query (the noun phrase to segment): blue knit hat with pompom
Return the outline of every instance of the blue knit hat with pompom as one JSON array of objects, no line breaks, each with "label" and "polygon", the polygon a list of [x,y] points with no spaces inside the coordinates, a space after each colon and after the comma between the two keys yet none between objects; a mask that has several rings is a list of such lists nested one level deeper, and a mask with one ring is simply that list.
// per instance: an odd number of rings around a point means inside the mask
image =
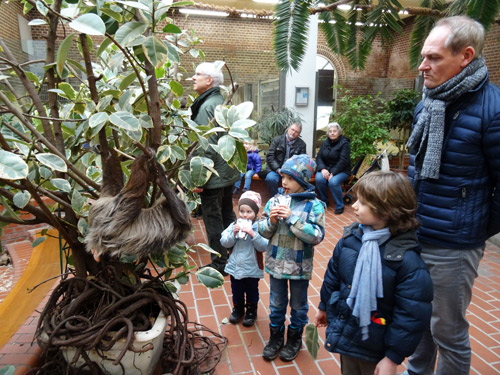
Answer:
[{"label": "blue knit hat with pompom", "polygon": [[302,186],[308,188],[309,182],[316,170],[316,163],[306,154],[302,154],[293,156],[284,163],[280,171],[290,176]]}]

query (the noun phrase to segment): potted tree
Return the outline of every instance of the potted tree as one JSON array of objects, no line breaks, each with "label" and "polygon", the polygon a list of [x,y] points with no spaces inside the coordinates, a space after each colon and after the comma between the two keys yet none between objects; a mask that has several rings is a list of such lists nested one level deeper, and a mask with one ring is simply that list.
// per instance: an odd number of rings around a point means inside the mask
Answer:
[{"label": "potted tree", "polygon": [[[179,55],[189,51],[192,56],[203,56],[198,47],[199,39],[174,25],[168,15],[172,8],[189,3],[164,0],[123,1],[94,3],[69,0],[35,1],[23,0],[25,13],[31,12],[31,25],[46,31],[47,49],[43,75],[39,76],[29,70],[34,61],[19,61],[4,41],[0,40],[0,61],[3,67],[0,79],[0,200],[4,208],[0,222],[22,224],[46,223],[57,230],[67,252],[66,260],[70,268],[52,294],[40,319],[37,335],[45,351],[45,361],[38,373],[57,374],[69,371],[62,356],[62,347],[75,346],[74,354],[66,357],[68,362],[84,371],[103,373],[89,354],[92,349],[102,359],[110,359],[109,352],[119,340],[126,342],[111,362],[125,373],[122,361],[128,349],[142,355],[154,345],[134,346],[135,331],[150,330],[155,324],[153,320],[162,313],[168,319],[167,332],[162,343],[162,370],[178,374],[189,368],[196,372],[212,372],[225,341],[213,331],[211,335],[202,334],[198,325],[190,326],[185,306],[175,298],[176,285],[187,282],[190,269],[189,256],[196,246],[212,251],[206,244],[188,245],[184,240],[190,229],[189,210],[196,206],[197,198],[192,189],[205,183],[212,173],[211,161],[201,156],[193,157],[195,150],[210,147],[207,138],[215,132],[223,132],[216,150],[231,165],[243,171],[246,165],[246,154],[242,142],[249,138],[247,129],[255,123],[248,119],[253,107],[251,103],[218,107],[215,120],[207,126],[199,126],[189,119],[190,111],[181,109],[181,98],[184,93]],[[125,224],[110,237],[97,232],[106,226],[90,223],[102,210],[91,211],[91,206],[109,209],[116,202],[116,211],[131,209],[130,215],[124,214]],[[137,230],[136,217],[158,215],[154,223],[165,223],[169,216],[168,230],[157,236],[158,242],[142,243],[134,254],[135,239],[146,240],[155,233],[146,225]],[[93,232],[96,242],[120,244],[114,252],[100,252],[100,263],[87,251],[85,243]],[[209,288],[223,284],[223,277],[215,270],[203,269],[195,274]],[[128,231],[132,234],[128,243],[114,238]]]},{"label": "potted tree", "polygon": [[412,89],[404,89],[397,92],[393,98],[387,102],[385,111],[388,117],[385,125],[391,133],[391,137],[394,141],[394,143],[398,150],[397,156],[398,162],[398,169],[402,170],[406,169],[405,158],[408,151],[406,145],[410,135],[414,110],[421,97],[421,93]]}]

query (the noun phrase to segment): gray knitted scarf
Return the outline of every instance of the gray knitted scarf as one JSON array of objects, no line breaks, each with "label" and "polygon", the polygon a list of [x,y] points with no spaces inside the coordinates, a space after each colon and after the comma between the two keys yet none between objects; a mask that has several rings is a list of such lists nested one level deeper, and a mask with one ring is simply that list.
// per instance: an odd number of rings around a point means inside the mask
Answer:
[{"label": "gray knitted scarf", "polygon": [[438,179],[441,160],[442,148],[445,129],[445,111],[447,106],[468,91],[475,88],[487,76],[488,71],[483,58],[478,58],[469,63],[461,72],[440,85],[432,89],[423,88],[423,109],[407,143],[408,149],[417,149],[415,161],[415,176],[418,180],[427,178]]},{"label": "gray knitted scarf", "polygon": [[353,315],[359,318],[359,324],[362,334],[362,339],[365,340],[369,337],[369,328],[371,317],[371,312],[377,310],[377,298],[383,298],[382,265],[379,246],[388,240],[392,236],[388,227],[376,231],[370,225],[359,226],[363,229],[362,243],[355,267],[351,289],[350,293],[347,299],[347,304],[353,311]]}]

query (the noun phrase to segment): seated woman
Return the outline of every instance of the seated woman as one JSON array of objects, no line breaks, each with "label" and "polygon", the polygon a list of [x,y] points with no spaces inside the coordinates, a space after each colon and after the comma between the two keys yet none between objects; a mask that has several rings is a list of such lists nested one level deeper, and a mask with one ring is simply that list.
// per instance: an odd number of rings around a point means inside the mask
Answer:
[{"label": "seated woman", "polygon": [[316,159],[317,165],[317,173],[315,177],[315,182],[320,198],[328,206],[328,192],[327,188],[329,188],[335,203],[335,214],[343,214],[344,208],[341,183],[348,179],[351,173],[350,154],[350,143],[349,139],[343,136],[341,126],[335,122],[328,124],[327,131],[328,138],[322,143]]}]

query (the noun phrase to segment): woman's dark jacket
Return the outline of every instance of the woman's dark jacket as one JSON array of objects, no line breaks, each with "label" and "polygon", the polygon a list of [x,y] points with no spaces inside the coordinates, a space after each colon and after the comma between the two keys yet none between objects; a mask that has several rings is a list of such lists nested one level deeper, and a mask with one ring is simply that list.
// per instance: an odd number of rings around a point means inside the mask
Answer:
[{"label": "woman's dark jacket", "polygon": [[[361,247],[362,230],[357,222],[345,228],[344,235],[335,248],[333,255],[328,264],[320,294],[321,299],[319,309],[327,312],[327,326],[325,348],[330,351],[378,363],[385,355],[398,365],[407,357],[413,353],[430,321],[432,309],[433,287],[429,273],[419,254],[420,248],[415,232],[411,231],[394,236],[380,246],[382,265],[383,293],[385,297],[377,299],[378,310],[372,313],[372,321],[369,327],[369,338],[363,342],[358,318],[352,315],[352,311],[346,301],[349,295],[357,259]],[[386,326],[372,322],[378,318],[385,318]]]},{"label": "woman's dark jacket", "polygon": [[317,170],[319,173],[322,169],[326,169],[334,176],[343,172],[349,175],[351,174],[350,153],[350,143],[349,139],[341,135],[334,141],[332,141],[328,138],[322,143],[316,158]]},{"label": "woman's dark jacket", "polygon": [[[470,249],[483,246],[486,239],[500,231],[500,89],[496,86],[488,83],[488,77],[478,86],[447,106],[445,116],[445,133],[443,143],[439,179],[414,180],[414,170],[415,150],[412,150],[408,175],[413,181],[417,196],[418,204],[417,216],[421,225],[417,232],[420,241],[442,247],[456,249]],[[423,108],[420,102],[415,111],[414,124],[417,120]]]},{"label": "woman's dark jacket", "polygon": [[[287,143],[286,139],[286,135],[280,135],[273,139],[270,146],[266,157],[267,163],[267,168],[275,172],[280,169],[286,160],[285,159]],[[289,157],[306,153],[306,146],[305,142],[301,138],[297,138],[290,148],[289,153]]]}]

